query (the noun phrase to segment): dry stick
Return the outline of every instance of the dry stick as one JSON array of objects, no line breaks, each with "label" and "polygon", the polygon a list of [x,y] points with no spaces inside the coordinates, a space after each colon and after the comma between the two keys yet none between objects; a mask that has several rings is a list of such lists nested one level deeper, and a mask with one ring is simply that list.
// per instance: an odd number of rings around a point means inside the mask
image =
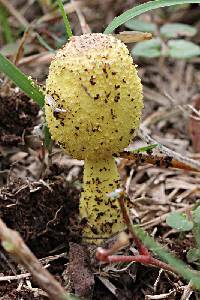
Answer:
[{"label": "dry stick", "polygon": [[86,21],[85,17],[82,12],[80,8],[77,5],[76,7],[76,2],[73,0],[70,1],[72,2],[70,3],[75,4],[75,10],[80,23],[80,24],[83,34],[91,33],[92,32],[87,22]]},{"label": "dry stick", "polygon": [[123,152],[121,152],[119,156],[126,159],[135,161],[137,165],[146,164],[150,164],[155,165],[159,167],[167,168],[171,167],[172,168],[181,169],[189,171],[200,171],[200,169],[197,167],[195,168],[190,165],[189,165],[186,163],[176,159],[171,156],[161,156],[149,154],[149,155],[141,153],[133,153],[125,151]]},{"label": "dry stick", "polygon": [[123,244],[119,242],[121,241],[116,241],[116,243],[109,249],[97,248],[96,254],[96,258],[101,261],[104,262],[114,263],[115,262],[138,262],[147,265],[153,266],[173,273],[177,273],[177,272],[174,268],[167,264],[157,259],[153,258],[151,254],[144,244],[139,239],[134,231],[132,222],[128,214],[127,209],[125,205],[124,200],[128,196],[122,191],[120,191],[119,196],[119,202],[124,221],[124,222],[127,226],[129,232],[131,236],[131,238],[134,242],[139,251],[139,255],[131,256],[117,255],[113,255],[114,251],[118,250],[117,249],[117,244],[119,244],[118,249],[119,250]]},{"label": "dry stick", "polygon": [[46,51],[38,54],[31,55],[23,58],[19,60],[18,65],[19,66],[33,63],[38,64],[50,64],[50,63],[55,55],[56,54],[50,53],[47,51]]},{"label": "dry stick", "polygon": [[[167,217],[171,212],[169,212],[167,213],[162,215],[153,219],[153,220],[145,222],[145,223],[140,224],[140,228],[141,227],[144,229],[149,229],[165,221]],[[185,212],[187,210],[192,210],[194,208],[194,204],[181,208],[176,210],[176,212]]]},{"label": "dry stick", "polygon": [[29,273],[23,273],[25,274],[20,274],[13,276],[1,276],[0,278],[0,282],[9,281],[19,280],[27,278],[31,276],[31,274]]},{"label": "dry stick", "polygon": [[18,21],[22,26],[26,28],[27,26],[28,28],[29,24],[28,22],[18,11],[10,2],[11,1],[5,0],[0,0],[0,4],[1,2],[6,8],[13,17],[18,20]]},{"label": "dry stick", "polygon": [[17,52],[14,59],[13,63],[16,65],[18,64],[19,60],[23,57],[24,53],[24,46],[26,41],[29,36],[30,32],[30,27],[28,27],[24,32],[24,33],[20,41],[20,43],[18,47]]},{"label": "dry stick", "polygon": [[192,169],[198,171],[200,171],[200,162],[194,160],[183,156],[180,154],[162,145],[148,135],[146,130],[143,126],[138,132],[139,136],[148,143],[158,144],[158,146],[157,146],[160,151],[168,156],[173,157],[173,159],[177,161],[177,166],[182,165],[186,165]]},{"label": "dry stick", "polygon": [[[46,14],[37,20],[36,24],[38,25],[44,22],[48,22],[52,20],[57,18],[61,18],[62,17],[59,13],[58,10],[54,10],[56,11],[51,12],[47,14]],[[81,1],[76,1],[73,3],[68,3],[64,5],[64,9],[67,14],[73,13],[75,11],[76,7],[81,8],[81,7],[85,7],[85,2]]]},{"label": "dry stick", "polygon": [[[22,38],[21,37],[20,43],[18,47],[17,52],[13,60],[13,62],[16,66],[17,65],[19,60],[20,60],[21,57],[23,57],[24,51],[24,45],[26,41],[27,37],[28,39],[30,27],[28,27],[25,31]],[[8,94],[10,90],[12,82],[7,76],[4,80],[4,82],[2,86],[2,90],[3,90],[5,94]]]},{"label": "dry stick", "polygon": [[193,288],[191,280],[189,283],[184,289],[183,296],[182,294],[181,300],[189,300],[189,299],[193,292]]},{"label": "dry stick", "polygon": [[70,300],[70,297],[65,291],[62,287],[46,269],[44,269],[42,265],[26,245],[19,234],[15,231],[8,228],[4,222],[0,218],[0,239],[2,247],[20,263],[30,272],[37,283],[43,290],[47,292],[48,296],[53,300]]}]

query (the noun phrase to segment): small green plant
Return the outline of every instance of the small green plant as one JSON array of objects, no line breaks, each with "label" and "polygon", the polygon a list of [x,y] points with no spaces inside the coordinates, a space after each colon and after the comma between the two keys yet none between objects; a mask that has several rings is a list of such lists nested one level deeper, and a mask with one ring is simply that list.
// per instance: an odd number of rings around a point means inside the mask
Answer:
[{"label": "small green plant", "polygon": [[200,47],[194,43],[190,41],[183,39],[177,39],[180,37],[190,37],[194,36],[197,32],[196,27],[180,23],[171,23],[163,25],[159,28],[153,23],[141,21],[140,19],[131,19],[124,24],[128,29],[149,32],[159,36],[148,41],[143,41],[136,44],[136,46],[132,50],[133,57],[134,56],[151,58],[162,57],[170,57],[180,59],[188,59],[200,55]]},{"label": "small green plant", "polygon": [[2,4],[0,4],[0,24],[2,28],[3,35],[6,43],[10,43],[13,42],[13,37],[12,33],[8,20],[8,15],[6,10]]},{"label": "small green plant", "polygon": [[187,253],[187,258],[188,262],[192,263],[196,263],[199,267],[200,265],[200,206],[197,206],[191,213],[189,216],[185,214],[178,212],[173,212],[167,217],[166,222],[170,227],[175,229],[179,232],[183,233],[184,232],[189,232],[191,231],[195,240],[196,246],[195,248],[191,248]]}]

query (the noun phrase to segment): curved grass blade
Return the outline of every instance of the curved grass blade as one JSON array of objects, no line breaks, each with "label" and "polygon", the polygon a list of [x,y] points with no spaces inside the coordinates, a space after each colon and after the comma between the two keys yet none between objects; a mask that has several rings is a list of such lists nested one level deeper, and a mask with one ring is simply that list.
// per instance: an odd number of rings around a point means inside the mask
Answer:
[{"label": "curved grass blade", "polygon": [[30,79],[23,73],[11,62],[5,57],[1,54],[0,55],[0,71],[1,71],[8,76],[10,80],[11,80],[27,95],[31,98],[42,108],[44,105],[44,95],[39,86]]},{"label": "curved grass blade", "polygon": [[57,0],[59,6],[63,19],[66,29],[67,39],[71,38],[73,35],[71,28],[70,23],[66,14],[64,8],[62,0]]},{"label": "curved grass blade", "polygon": [[45,148],[46,148],[50,151],[51,151],[52,145],[51,135],[48,127],[46,123],[44,125],[44,144]]},{"label": "curved grass blade", "polygon": [[37,33],[36,32],[36,36],[40,44],[46,49],[50,52],[53,53],[57,52],[50,46],[49,45],[44,39],[42,36]]},{"label": "curved grass blade", "polygon": [[159,8],[164,7],[181,4],[200,3],[200,0],[155,0],[157,1],[152,1],[136,6],[131,9],[128,10],[119,16],[113,19],[113,20],[107,27],[104,32],[104,34],[110,34],[118,27],[129,20],[139,15],[152,10]]},{"label": "curved grass blade", "polygon": [[0,5],[0,22],[2,29],[3,34],[5,38],[6,43],[10,43],[13,42],[14,39],[13,38],[11,29],[8,21],[8,17],[7,12],[3,5],[1,3]]}]

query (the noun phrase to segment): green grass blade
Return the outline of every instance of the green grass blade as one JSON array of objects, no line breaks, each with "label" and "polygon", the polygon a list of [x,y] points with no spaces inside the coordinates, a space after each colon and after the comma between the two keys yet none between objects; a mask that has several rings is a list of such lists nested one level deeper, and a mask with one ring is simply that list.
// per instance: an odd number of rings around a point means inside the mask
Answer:
[{"label": "green grass blade", "polygon": [[151,151],[152,150],[158,146],[158,144],[153,144],[143,147],[141,147],[137,149],[130,150],[129,152],[134,153],[138,153]]},{"label": "green grass blade", "polygon": [[57,0],[59,6],[63,19],[66,29],[67,39],[71,38],[73,35],[71,28],[70,23],[66,14],[64,8],[62,0]]},{"label": "green grass blade", "polygon": [[41,36],[37,33],[36,32],[36,36],[41,45],[45,48],[50,52],[55,53],[56,52],[52,47],[48,45],[46,41],[44,40],[42,36]]},{"label": "green grass blade", "polygon": [[159,8],[175,5],[181,4],[200,3],[200,0],[155,0],[157,1],[152,1],[139,5],[128,10],[119,16],[113,19],[113,20],[107,27],[104,32],[104,34],[110,34],[118,27],[129,20],[139,15],[152,10]]},{"label": "green grass blade", "polygon": [[50,152],[51,150],[52,145],[51,141],[52,143],[51,139],[51,135],[48,127],[46,123],[44,125],[44,142],[45,148],[47,148]]},{"label": "green grass blade", "polygon": [[7,12],[3,5],[0,4],[0,24],[2,28],[2,30],[5,40],[6,43],[10,43],[14,41],[12,34],[12,33],[8,20]]},{"label": "green grass blade", "polygon": [[30,79],[23,73],[12,63],[5,57],[1,54],[0,55],[0,70],[8,76],[10,80],[12,80],[22,91],[36,102],[37,102],[40,107],[44,107],[44,95],[39,86]]}]

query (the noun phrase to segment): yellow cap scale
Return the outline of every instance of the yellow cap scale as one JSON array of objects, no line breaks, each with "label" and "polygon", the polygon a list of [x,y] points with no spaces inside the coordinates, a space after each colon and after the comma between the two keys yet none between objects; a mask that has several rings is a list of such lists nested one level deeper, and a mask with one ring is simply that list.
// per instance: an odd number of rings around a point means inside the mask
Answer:
[{"label": "yellow cap scale", "polygon": [[142,86],[131,57],[127,48],[121,41],[112,36],[97,33],[73,37],[56,55],[51,64],[46,86],[46,104],[45,108],[46,118],[52,137],[64,150],[75,158],[85,160],[84,177],[84,189],[80,202],[80,216],[87,220],[83,235],[88,238],[92,238],[91,242],[99,243],[101,238],[105,238],[123,229],[124,225],[117,200],[109,198],[109,193],[120,187],[120,180],[113,157],[127,147],[140,123],[141,111],[143,107],[142,96]]}]

